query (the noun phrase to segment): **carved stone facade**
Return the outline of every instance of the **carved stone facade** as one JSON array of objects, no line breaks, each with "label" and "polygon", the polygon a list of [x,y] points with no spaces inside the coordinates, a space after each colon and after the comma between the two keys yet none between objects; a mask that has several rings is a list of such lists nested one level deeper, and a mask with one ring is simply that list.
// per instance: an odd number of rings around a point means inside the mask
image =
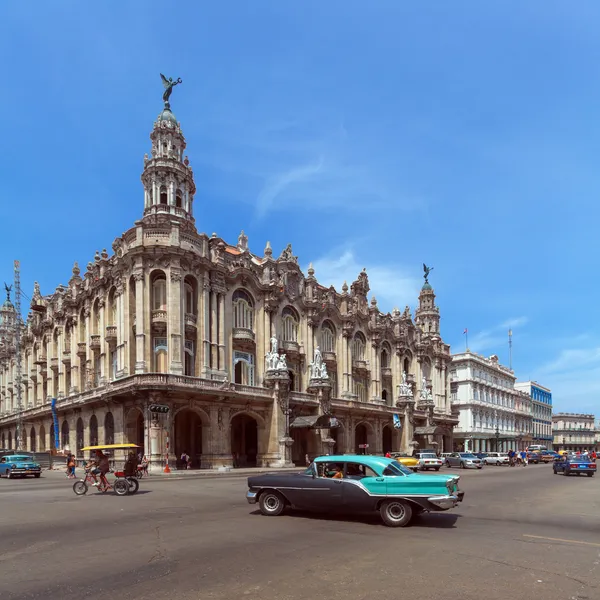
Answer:
[{"label": "carved stone facade", "polygon": [[[451,351],[439,336],[439,310],[429,283],[422,288],[414,321],[409,309],[383,314],[374,298],[368,301],[369,283],[366,270],[340,292],[319,284],[312,266],[305,277],[290,244],[276,260],[269,242],[262,255],[252,254],[243,231],[236,245],[196,231],[193,215],[195,186],[179,122],[166,107],[151,132],[152,154],[143,161],[144,210],[142,219],[112,243],[113,254],[98,251],[82,275],[76,263],[68,284],[43,297],[36,284],[23,335],[23,435],[19,445],[30,450],[48,450],[55,447],[50,401],[57,398],[60,450],[78,451],[85,444],[129,441],[140,444],[155,465],[163,463],[167,430],[172,454],[188,453],[195,467],[287,465],[327,451],[353,452],[366,443],[370,454],[434,445],[440,450],[452,449],[452,430],[458,419],[451,412],[448,369]],[[6,352],[0,358],[0,447],[15,447],[17,413],[13,356]],[[157,401],[171,408],[168,416],[149,414],[148,405]]]}]

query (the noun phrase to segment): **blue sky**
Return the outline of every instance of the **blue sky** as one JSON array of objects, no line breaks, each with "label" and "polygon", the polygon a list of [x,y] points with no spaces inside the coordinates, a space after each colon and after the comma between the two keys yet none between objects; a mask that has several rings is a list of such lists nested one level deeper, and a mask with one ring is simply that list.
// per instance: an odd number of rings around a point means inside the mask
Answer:
[{"label": "blue sky", "polygon": [[560,410],[600,412],[600,353],[597,278],[600,120],[600,3],[543,1],[515,2],[445,1],[422,3],[346,0],[183,2],[145,1],[81,3],[58,1],[5,3],[0,28],[0,55],[6,71],[0,101],[3,117],[3,142],[0,146],[4,230],[0,239],[0,277],[12,279],[12,259],[21,259],[24,291],[30,296],[35,279],[46,294],[69,279],[74,259],[84,265],[142,214],[143,194],[139,178],[153,120],[162,108],[159,72],[184,80],[173,92],[172,107],[183,127],[196,180],[195,215],[198,229],[234,242],[243,227],[253,252],[261,253],[268,239],[277,255],[289,241],[305,267],[313,261],[318,279],[326,284],[349,282],[366,266],[372,290],[384,310],[416,304],[423,262],[435,266],[430,278],[442,313],[442,335],[455,351],[464,349],[463,328],[468,327],[470,349],[508,361],[507,329],[514,329],[513,367],[520,379],[532,378],[552,388],[555,404]]}]

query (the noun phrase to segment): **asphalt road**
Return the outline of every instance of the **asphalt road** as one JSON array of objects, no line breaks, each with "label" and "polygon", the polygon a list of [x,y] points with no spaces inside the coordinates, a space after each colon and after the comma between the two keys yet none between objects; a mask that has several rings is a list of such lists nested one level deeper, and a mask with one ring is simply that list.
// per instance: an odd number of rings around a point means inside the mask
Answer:
[{"label": "asphalt road", "polygon": [[142,480],[139,494],[124,498],[96,493],[77,498],[71,490],[71,482],[58,473],[49,473],[38,480],[0,480],[0,596],[1,600],[34,599],[55,600],[88,599],[236,599],[260,600],[409,598],[413,600],[533,600],[597,600],[600,596],[600,478],[553,476],[551,466],[533,465],[524,468],[488,467],[480,472],[460,471],[466,501],[451,512],[423,516],[408,528],[394,529],[383,526],[378,517],[356,518],[290,513],[274,518],[264,517],[245,501],[245,478],[171,479]]}]

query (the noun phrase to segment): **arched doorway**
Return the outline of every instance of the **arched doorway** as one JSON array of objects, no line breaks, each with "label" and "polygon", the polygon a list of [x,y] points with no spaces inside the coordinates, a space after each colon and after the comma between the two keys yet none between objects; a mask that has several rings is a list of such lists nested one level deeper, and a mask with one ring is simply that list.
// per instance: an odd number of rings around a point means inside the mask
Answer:
[{"label": "arched doorway", "polygon": [[89,445],[93,446],[98,445],[98,421],[96,415],[91,415],[89,429],[90,427],[90,441]]},{"label": "arched doorway", "polygon": [[238,414],[231,421],[231,450],[233,458],[234,467],[257,467],[258,443],[258,423],[254,418],[246,414]]},{"label": "arched doorway", "polygon": [[104,429],[105,445],[114,444],[114,418],[111,412],[107,412],[105,416],[104,425]]},{"label": "arched doorway", "polygon": [[39,446],[40,452],[45,452],[46,450],[46,436],[44,424],[40,426],[39,437]]},{"label": "arched doorway", "polygon": [[200,468],[203,449],[203,424],[202,417],[195,411],[191,409],[184,409],[177,413],[174,420],[174,442],[173,446],[176,458],[179,463],[180,456],[185,452],[190,458],[192,468]]},{"label": "arched doorway", "polygon": [[35,429],[32,425],[30,432],[30,451],[32,452],[36,452],[36,434]]},{"label": "arched doorway", "polygon": [[357,454],[367,454],[369,449],[360,448],[360,446],[364,445],[368,443],[368,435],[367,428],[365,424],[361,423],[362,424],[357,425],[355,431],[355,450]]},{"label": "arched doorway", "polygon": [[79,452],[85,445],[84,440],[84,425],[83,420],[80,416],[77,421],[76,426],[76,446],[75,453]]},{"label": "arched doorway", "polygon": [[384,425],[382,432],[382,449],[384,454],[388,452],[393,452],[393,435],[392,428],[388,425]]},{"label": "arched doorway", "polygon": [[2,444],[2,448],[5,449],[6,447],[5,435],[3,431],[2,433],[1,440]]},{"label": "arched doorway", "polygon": [[[144,430],[144,418],[142,413],[138,408],[133,408],[127,414],[125,430],[128,443],[131,443],[140,446],[140,451],[145,454],[144,447],[145,447]],[[114,421],[113,423],[113,432],[114,430]]]},{"label": "arched doorway", "polygon": [[67,421],[65,420],[62,425],[61,430],[61,449],[65,450],[65,449],[69,450],[69,425]]},{"label": "arched doorway", "polygon": [[51,451],[55,451],[57,449],[56,446],[56,438],[54,424],[53,422],[50,427],[50,439],[49,446],[51,450]]},{"label": "arched doorway", "polygon": [[9,431],[8,436],[8,449],[13,449],[12,446],[12,433],[13,432]]}]

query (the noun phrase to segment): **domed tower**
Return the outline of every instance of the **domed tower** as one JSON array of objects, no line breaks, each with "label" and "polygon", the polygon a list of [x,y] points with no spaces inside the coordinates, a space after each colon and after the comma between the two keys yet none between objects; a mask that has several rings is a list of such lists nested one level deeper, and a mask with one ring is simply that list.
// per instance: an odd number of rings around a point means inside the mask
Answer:
[{"label": "domed tower", "polygon": [[429,268],[424,264],[424,275],[425,281],[419,296],[419,306],[415,312],[415,324],[426,334],[439,335],[439,331],[440,318],[439,309],[435,304],[435,294],[432,287],[428,281],[428,276],[433,267]]},{"label": "domed tower", "polygon": [[169,100],[173,87],[182,81],[174,81],[161,75],[166,90],[163,96],[164,107],[154,124],[150,137],[152,142],[151,156],[144,155],[144,170],[141,177],[144,188],[144,219],[156,215],[167,215],[181,219],[194,229],[193,201],[196,188],[188,158],[184,154],[186,142],[179,123],[171,110]]},{"label": "domed tower", "polygon": [[4,359],[13,355],[15,350],[14,344],[16,317],[16,310],[10,298],[10,294],[12,287],[5,284],[6,295],[6,299],[0,308],[0,359]]}]

